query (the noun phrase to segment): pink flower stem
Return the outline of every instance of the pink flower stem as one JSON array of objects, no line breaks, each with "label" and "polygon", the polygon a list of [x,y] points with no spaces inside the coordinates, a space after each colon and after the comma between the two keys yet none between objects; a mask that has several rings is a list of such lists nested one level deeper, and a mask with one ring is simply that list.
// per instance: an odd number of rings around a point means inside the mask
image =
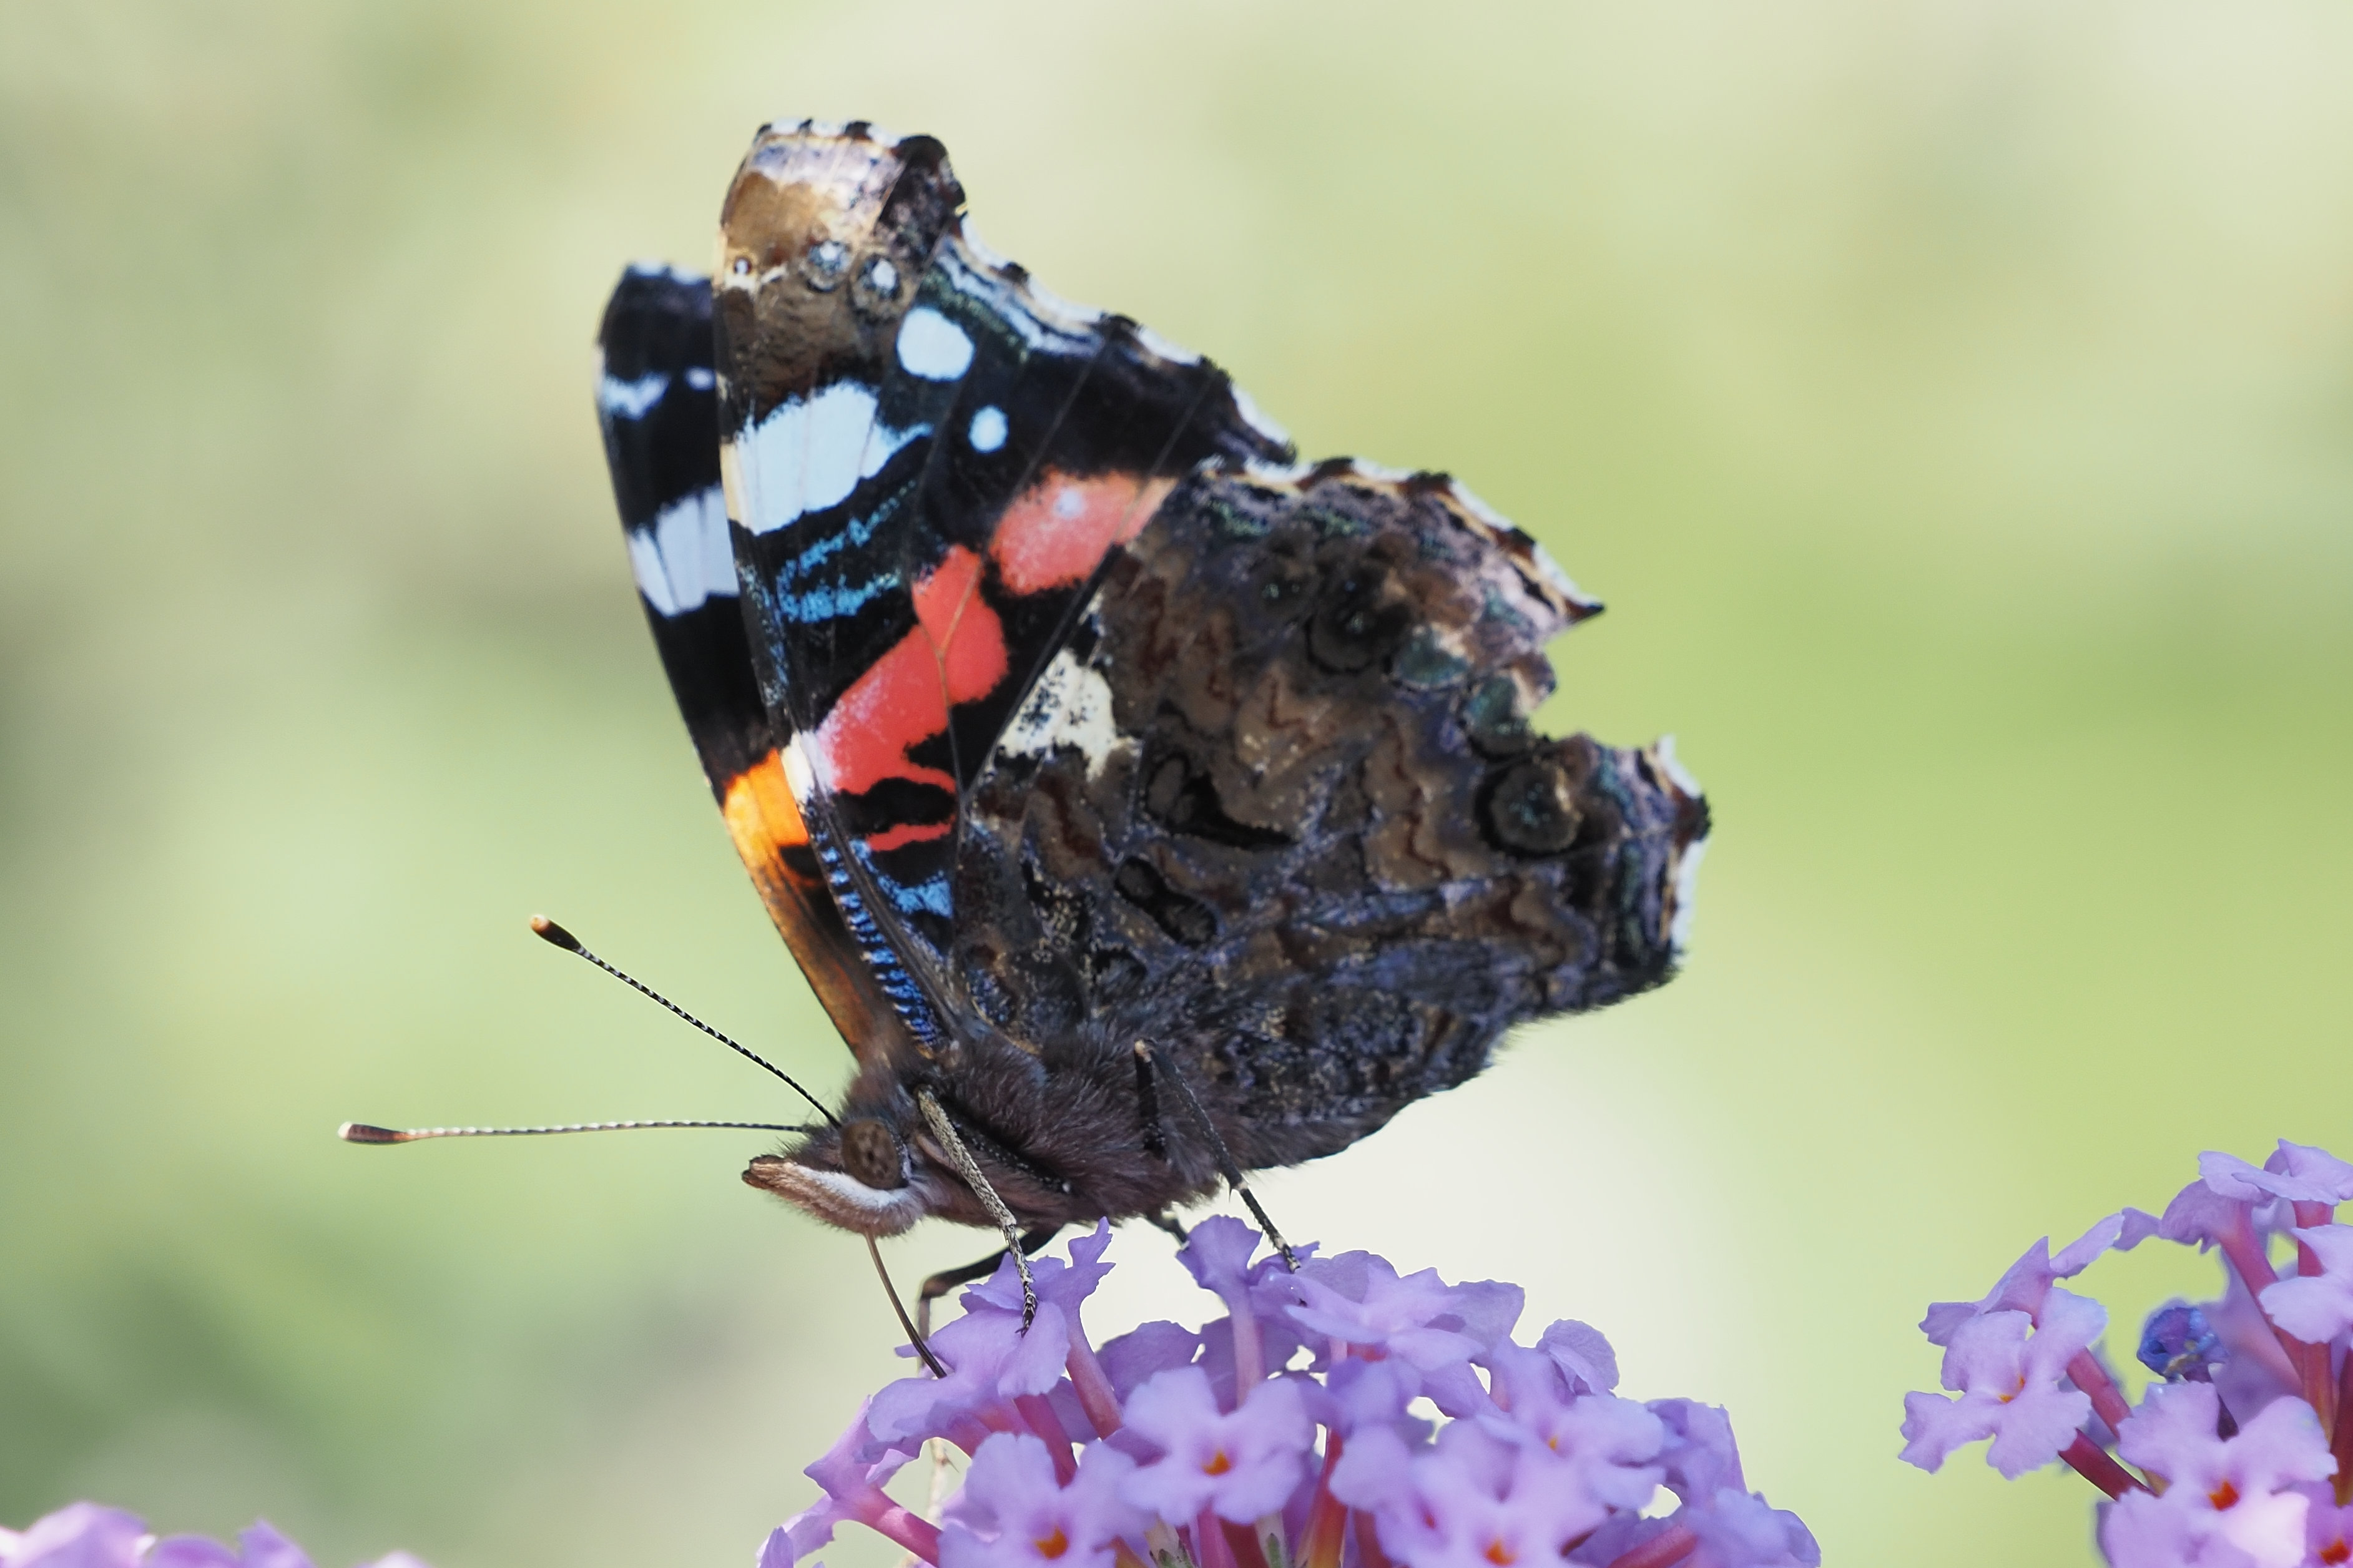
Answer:
[{"label": "pink flower stem", "polygon": [[2129,1405],[2105,1370],[2088,1349],[2078,1352],[2067,1363],[2066,1373],[2074,1384],[2091,1398],[2094,1413],[2114,1431],[2120,1427],[2130,1413]]},{"label": "pink flower stem", "polygon": [[1669,1568],[1688,1557],[1699,1545],[1698,1536],[1686,1526],[1675,1524],[1610,1561],[1607,1568]]},{"label": "pink flower stem", "polygon": [[2249,1205],[2240,1203],[2232,1226],[2217,1237],[2218,1244],[2227,1258],[2237,1271],[2251,1295],[2260,1295],[2261,1290],[2276,1281],[2276,1276],[2253,1227]]},{"label": "pink flower stem", "polygon": [[[2217,1238],[2221,1248],[2250,1294],[2259,1301],[2262,1291],[2278,1279],[2252,1224],[2252,1205],[2240,1202],[2232,1225]],[[2320,1347],[2320,1366],[2316,1383],[2312,1348],[2273,1324],[2274,1331],[2291,1365],[2296,1369],[2303,1395],[2317,1415],[2329,1400],[2322,1386],[2326,1384],[2326,1347]]]},{"label": "pink flower stem", "polygon": [[1053,1459],[1058,1484],[1068,1487],[1076,1473],[1076,1464],[1071,1443],[1050,1401],[1044,1395],[1027,1394],[1017,1397],[1015,1404],[1028,1426],[1045,1444]]},{"label": "pink flower stem", "polygon": [[1107,1437],[1122,1426],[1122,1413],[1117,1395],[1092,1346],[1077,1328],[1074,1316],[1066,1368],[1080,1403],[1098,1437]]},{"label": "pink flower stem", "polygon": [[1229,1553],[1238,1568],[1271,1568],[1251,1524],[1237,1524],[1219,1518],[1215,1522],[1225,1542]]},{"label": "pink flower stem", "polygon": [[1222,1298],[1228,1307],[1235,1374],[1237,1408],[1264,1376],[1264,1356],[1260,1331],[1246,1289]]},{"label": "pink flower stem", "polygon": [[937,1526],[899,1505],[878,1488],[853,1501],[856,1517],[862,1522],[925,1562],[935,1564],[939,1562],[940,1531]]},{"label": "pink flower stem", "polygon": [[2146,1490],[2150,1489],[2085,1434],[2078,1432],[2073,1441],[2058,1457],[2112,1499],[2119,1499],[2128,1490]]},{"label": "pink flower stem", "polygon": [[1205,1507],[1197,1517],[1192,1528],[1195,1561],[1199,1568],[1240,1568],[1223,1531],[1223,1522],[1211,1509]]},{"label": "pink flower stem", "polygon": [[1297,1556],[1300,1568],[1340,1568],[1347,1510],[1330,1493],[1330,1479],[1343,1451],[1343,1441],[1336,1430],[1327,1429],[1324,1461],[1311,1502]]},{"label": "pink flower stem", "polygon": [[[2298,1361],[2304,1396],[2318,1416],[2324,1430],[2333,1430],[2337,1412],[2337,1382],[2330,1376],[2330,1349],[2326,1343],[2315,1344],[2295,1342],[2297,1349],[2292,1352]],[[2323,1202],[2297,1202],[2293,1205],[2298,1228],[2315,1228],[2333,1222],[2335,1206]],[[2298,1239],[2296,1246],[2298,1275],[2312,1278],[2325,1272],[2323,1264],[2308,1245]],[[2340,1460],[2339,1474],[2345,1468]]]},{"label": "pink flower stem", "polygon": [[2334,1484],[2337,1507],[2353,1506],[2353,1353],[2348,1353],[2340,1371],[2335,1424],[2333,1428],[2331,1449],[2338,1461]]}]

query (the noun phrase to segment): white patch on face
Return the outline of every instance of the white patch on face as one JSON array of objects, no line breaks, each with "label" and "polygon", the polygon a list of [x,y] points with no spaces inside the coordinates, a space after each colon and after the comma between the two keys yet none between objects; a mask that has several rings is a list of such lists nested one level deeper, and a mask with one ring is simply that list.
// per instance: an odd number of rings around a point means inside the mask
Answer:
[{"label": "white patch on face", "polygon": [[665,372],[652,372],[632,380],[624,380],[607,374],[599,378],[598,405],[601,412],[611,417],[628,419],[641,418],[659,399],[670,384],[670,377]]},{"label": "white patch on face", "polygon": [[997,742],[999,751],[1047,759],[1059,746],[1073,746],[1086,757],[1090,777],[1099,773],[1120,741],[1114,723],[1113,694],[1102,674],[1065,647],[1049,665]]},{"label": "white patch on face", "polygon": [[975,450],[984,453],[997,451],[1005,443],[1008,431],[1006,416],[1001,409],[994,405],[987,405],[976,412],[971,420],[968,429],[969,443]]},{"label": "white patch on face", "polygon": [[722,446],[723,473],[745,528],[761,535],[785,527],[805,514],[839,504],[861,479],[873,477],[907,443],[929,432],[923,425],[899,431],[879,423],[877,400],[871,389],[845,380],[776,407],[756,427]]},{"label": "white patch on face", "polygon": [[1263,413],[1243,388],[1237,384],[1229,384],[1229,389],[1237,409],[1246,423],[1261,435],[1271,441],[1288,446],[1293,439],[1287,431]]},{"label": "white patch on face", "polygon": [[661,510],[650,525],[628,531],[628,541],[635,578],[648,603],[661,616],[673,616],[697,608],[712,597],[734,597],[738,590],[724,502],[718,489],[708,488]]},{"label": "white patch on face", "polygon": [[763,1168],[762,1185],[825,1221],[859,1233],[880,1237],[902,1233],[932,1211],[929,1185],[920,1175],[902,1187],[886,1190],[871,1189],[845,1173],[814,1168],[787,1159]]},{"label": "white patch on face", "polygon": [[924,305],[909,311],[902,321],[895,347],[900,362],[909,373],[926,379],[946,381],[962,376],[973,362],[975,351],[971,339],[963,330],[937,310]]}]

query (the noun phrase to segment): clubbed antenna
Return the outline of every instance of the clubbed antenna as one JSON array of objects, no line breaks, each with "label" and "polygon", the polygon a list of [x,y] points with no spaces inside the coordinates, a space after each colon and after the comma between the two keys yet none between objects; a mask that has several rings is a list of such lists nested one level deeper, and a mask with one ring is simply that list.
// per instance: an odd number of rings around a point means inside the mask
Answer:
[{"label": "clubbed antenna", "polygon": [[542,915],[533,915],[529,922],[533,932],[551,944],[575,954],[653,1001],[670,1012],[782,1080],[813,1106],[829,1125],[840,1126],[833,1112],[790,1076],[757,1054],[587,949],[577,938],[557,923]]}]

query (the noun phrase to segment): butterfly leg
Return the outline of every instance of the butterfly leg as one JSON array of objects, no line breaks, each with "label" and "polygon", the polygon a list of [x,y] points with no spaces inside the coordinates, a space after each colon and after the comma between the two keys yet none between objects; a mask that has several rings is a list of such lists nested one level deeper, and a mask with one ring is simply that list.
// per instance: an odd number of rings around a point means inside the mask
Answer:
[{"label": "butterfly leg", "polygon": [[[929,1338],[932,1303],[957,1287],[992,1275],[1011,1249],[1000,1249],[973,1263],[936,1273],[926,1279],[920,1291],[916,1319],[921,1333]],[[1061,1227],[1050,1225],[1032,1227],[1021,1235],[1018,1247],[1023,1257],[1033,1256],[1054,1238]]]},{"label": "butterfly leg", "polygon": [[1222,1176],[1248,1207],[1293,1273],[1297,1271],[1298,1262],[1291,1248],[1250,1190],[1231,1152],[1184,1078],[1172,1063],[1162,1061],[1146,1042],[1138,1039],[1133,1047],[1140,1063],[1154,1076],[1164,1075],[1211,1149]]},{"label": "butterfly leg", "polygon": [[[1134,1054],[1139,1121],[1143,1144],[1147,1154],[1165,1162],[1167,1156],[1158,1101],[1155,1062],[1150,1052],[1140,1045]],[[1180,1242],[1183,1238],[1181,1230],[1177,1233]]]},{"label": "butterfly leg", "polygon": [[1022,1331],[1025,1335],[1034,1320],[1038,1302],[1035,1285],[1028,1265],[1024,1232],[1008,1206],[983,1173],[944,1110],[931,1093],[919,1089],[914,1096],[921,1113],[959,1174],[997,1224],[1019,1273],[1024,1300]]}]

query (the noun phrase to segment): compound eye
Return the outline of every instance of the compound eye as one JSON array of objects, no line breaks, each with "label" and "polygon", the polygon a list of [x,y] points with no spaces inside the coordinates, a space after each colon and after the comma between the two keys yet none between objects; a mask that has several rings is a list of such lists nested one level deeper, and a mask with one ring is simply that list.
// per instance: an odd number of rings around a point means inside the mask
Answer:
[{"label": "compound eye", "polygon": [[879,1190],[893,1190],[907,1184],[899,1142],[885,1123],[874,1118],[858,1118],[845,1122],[839,1134],[839,1150],[844,1171],[862,1184]]}]

